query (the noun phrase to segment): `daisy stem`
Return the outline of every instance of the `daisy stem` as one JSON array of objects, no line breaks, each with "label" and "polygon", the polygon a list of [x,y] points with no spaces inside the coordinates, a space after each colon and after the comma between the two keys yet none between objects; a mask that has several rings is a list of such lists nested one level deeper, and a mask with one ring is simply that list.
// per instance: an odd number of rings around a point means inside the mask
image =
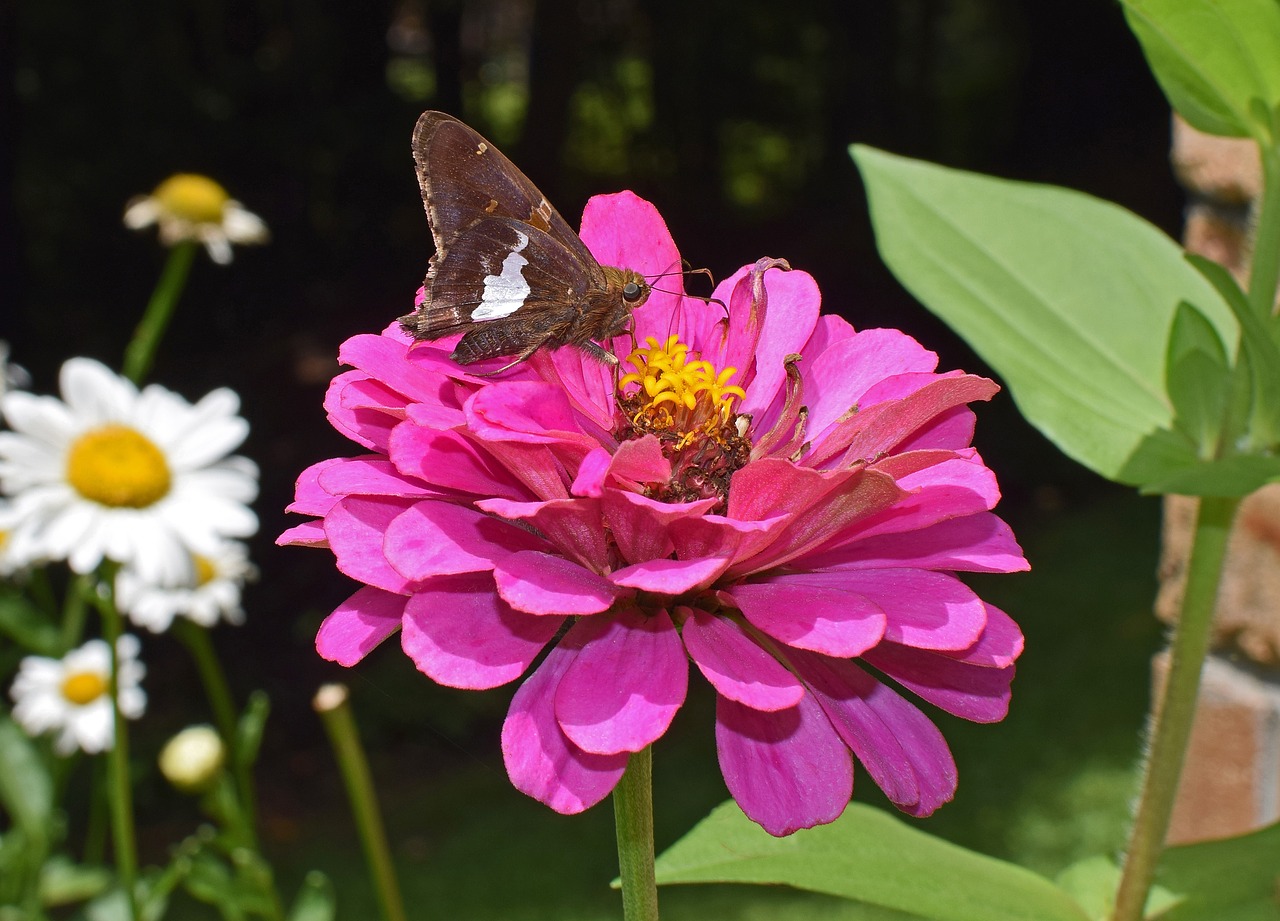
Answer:
[{"label": "daisy stem", "polygon": [[241,750],[236,709],[225,674],[207,631],[193,622],[180,618],[173,624],[173,630],[179,639],[187,648],[195,662],[212,709],[219,733],[227,747],[241,812],[245,819],[243,826],[249,837],[248,843],[254,850],[258,849],[256,834],[256,798],[251,771]]},{"label": "daisy stem", "polygon": [[138,385],[149,374],[156,353],[187,281],[197,247],[194,240],[184,240],[171,247],[168,258],[142,318],[125,352],[123,374]]},{"label": "daisy stem", "polygon": [[340,684],[328,684],[321,687],[313,699],[313,705],[321,719],[335,754],[347,791],[379,902],[384,921],[407,921],[396,874],[369,767],[349,700],[348,688]]},{"label": "daisy stem", "polygon": [[61,641],[64,653],[79,644],[82,638],[89,604],[96,589],[96,583],[93,576],[87,574],[74,576],[64,598]]},{"label": "daisy stem", "polygon": [[129,766],[127,724],[119,705],[119,657],[117,648],[122,631],[121,618],[112,598],[102,595],[98,604],[102,617],[104,638],[109,646],[111,664],[109,690],[113,705],[114,742],[108,754],[107,767],[114,857],[120,885],[126,896],[130,920],[138,921],[139,915],[136,895],[137,855]]},{"label": "daisy stem", "polygon": [[652,757],[651,746],[631,755],[625,773],[613,791],[613,795],[624,921],[657,921],[659,916],[654,864],[652,790]]},{"label": "daisy stem", "polygon": [[1159,698],[1153,706],[1141,791],[1117,892],[1113,921],[1140,921],[1165,841],[1196,708],[1202,666],[1208,651],[1214,608],[1230,527],[1240,499],[1204,497],[1200,502],[1180,614],[1172,637],[1167,674]]}]

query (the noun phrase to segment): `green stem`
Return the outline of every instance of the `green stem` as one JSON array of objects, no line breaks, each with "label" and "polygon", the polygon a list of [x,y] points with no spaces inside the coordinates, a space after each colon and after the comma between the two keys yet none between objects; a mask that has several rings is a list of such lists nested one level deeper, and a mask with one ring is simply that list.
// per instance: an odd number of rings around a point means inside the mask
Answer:
[{"label": "green stem", "polygon": [[249,765],[245,761],[240,747],[237,712],[227,680],[207,630],[184,618],[178,618],[173,625],[173,632],[189,651],[195,663],[214,715],[215,722],[226,746],[245,827],[249,834],[248,845],[257,851],[256,826],[256,794]]},{"label": "green stem", "polygon": [[1262,198],[1258,208],[1251,250],[1251,263],[1248,297],[1256,315],[1265,319],[1271,317],[1275,306],[1277,287],[1280,282],[1280,150],[1263,146],[1261,154],[1263,177]]},{"label": "green stem", "polygon": [[130,920],[138,921],[139,917],[136,895],[137,855],[129,766],[127,723],[119,707],[119,659],[117,647],[122,631],[121,617],[112,599],[108,595],[99,598],[98,606],[102,614],[104,639],[110,647],[111,667],[109,690],[113,704],[114,742],[108,754],[108,783],[115,863],[120,884],[126,895]]},{"label": "green stem", "polygon": [[1154,705],[1140,796],[1117,893],[1113,921],[1140,921],[1167,834],[1196,707],[1202,666],[1208,652],[1213,614],[1231,523],[1239,503],[1239,498],[1201,498],[1190,556],[1181,610],[1173,635],[1166,678],[1159,700]]},{"label": "green stem", "polygon": [[150,371],[156,353],[187,281],[197,248],[197,242],[185,239],[173,246],[145,311],[125,352],[123,372],[125,376],[136,384],[140,383]]},{"label": "green stem", "polygon": [[347,687],[337,684],[330,684],[322,687],[315,696],[313,704],[321,718],[336,756],[360,835],[385,921],[405,921],[406,917],[395,871],[366,756],[360,741],[356,724],[349,702]]},{"label": "green stem", "polygon": [[83,634],[89,604],[96,589],[95,577],[91,575],[77,575],[72,580],[64,597],[61,640],[64,653],[80,644]]},{"label": "green stem", "polygon": [[651,748],[647,747],[641,751],[631,755],[626,771],[613,792],[617,843],[623,903],[624,921],[657,921],[659,916],[654,864],[652,789],[652,761]]}]

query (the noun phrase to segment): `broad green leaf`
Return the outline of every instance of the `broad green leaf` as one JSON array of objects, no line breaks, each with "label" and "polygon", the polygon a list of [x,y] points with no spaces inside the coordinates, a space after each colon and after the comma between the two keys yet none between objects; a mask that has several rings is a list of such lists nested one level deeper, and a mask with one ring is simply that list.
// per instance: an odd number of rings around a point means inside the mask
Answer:
[{"label": "broad green leaf", "polygon": [[1184,301],[1177,308],[1169,338],[1166,363],[1166,389],[1173,405],[1175,429],[1188,437],[1197,448],[1200,456],[1207,459],[1215,455],[1220,435],[1231,382],[1231,372],[1225,349],[1215,329],[1199,310]]},{"label": "broad green leaf", "polygon": [[0,586],[0,634],[6,635],[20,646],[31,652],[47,656],[57,656],[62,653],[59,629],[28,599],[14,588]]},{"label": "broad green leaf", "polygon": [[1165,479],[1152,482],[1143,488],[1143,493],[1231,497],[1244,496],[1269,483],[1280,480],[1280,458],[1251,455],[1238,455],[1202,464],[1194,465],[1174,473]]},{"label": "broad green leaf", "polygon": [[658,884],[695,883],[782,884],[944,921],[1088,921],[1088,916],[1067,894],[1033,872],[965,849],[926,834],[881,811],[854,802],[835,823],[798,832],[786,838],[774,838],[752,823],[732,801],[722,804],[657,859],[656,870]]},{"label": "broad green leaf", "polygon": [[270,709],[269,697],[265,692],[258,690],[251,694],[237,726],[238,742],[236,749],[239,760],[246,766],[252,766],[257,757]]},{"label": "broad green leaf", "polygon": [[0,717],[0,804],[26,834],[31,842],[47,842],[53,802],[52,781],[36,748],[18,726],[8,719]]},{"label": "broad green leaf", "polygon": [[335,895],[332,884],[326,875],[318,871],[311,871],[306,877],[296,897],[288,916],[288,921],[332,921],[335,916]]},{"label": "broad green leaf", "polygon": [[1165,390],[1166,345],[1177,307],[1184,302],[1198,309],[1233,352],[1239,331],[1230,310],[1216,290],[1184,260],[1180,247],[1151,224],[1111,203],[1066,189],[1000,180],[908,159],[859,145],[852,149],[866,185],[880,255],[907,289],[958,332],[1003,377],[1022,413],[1066,454],[1107,478],[1139,486],[1170,477],[1199,462],[1190,440],[1172,435],[1174,410]]},{"label": "broad green leaf", "polygon": [[105,891],[113,882],[113,874],[106,867],[75,864],[65,856],[54,856],[45,862],[41,870],[39,889],[42,904],[47,907],[54,907],[83,901],[92,898]]},{"label": "broad green leaf", "polygon": [[1229,136],[1252,136],[1266,144],[1276,138],[1274,112],[1280,101],[1280,5],[1274,0],[1122,0],[1128,22],[1141,44],[1150,67],[1171,105],[1194,127],[1211,134]]},{"label": "broad green leaf", "polygon": [[[1120,869],[1110,860],[1100,855],[1079,861],[1060,873],[1056,881],[1061,888],[1074,897],[1092,918],[1102,921],[1111,918],[1120,877]],[[1181,901],[1180,897],[1157,885],[1150,890],[1144,909],[1144,917],[1160,917],[1162,913]]]},{"label": "broad green leaf", "polygon": [[1229,839],[1172,848],[1164,854],[1157,876],[1158,883],[1181,898],[1180,902],[1160,918],[1164,921],[1280,921],[1280,903],[1277,899],[1277,887],[1280,882],[1280,823],[1254,833]]}]

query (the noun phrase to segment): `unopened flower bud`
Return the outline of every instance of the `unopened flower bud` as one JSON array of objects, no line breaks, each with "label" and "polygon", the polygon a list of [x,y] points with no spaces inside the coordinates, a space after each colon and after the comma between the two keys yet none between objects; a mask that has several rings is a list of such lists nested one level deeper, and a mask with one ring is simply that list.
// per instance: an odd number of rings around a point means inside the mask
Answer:
[{"label": "unopened flower bud", "polygon": [[226,756],[225,747],[219,735],[211,726],[197,725],[186,728],[173,737],[162,749],[159,756],[159,767],[166,779],[182,792],[197,793],[208,789],[218,777],[224,767]]}]

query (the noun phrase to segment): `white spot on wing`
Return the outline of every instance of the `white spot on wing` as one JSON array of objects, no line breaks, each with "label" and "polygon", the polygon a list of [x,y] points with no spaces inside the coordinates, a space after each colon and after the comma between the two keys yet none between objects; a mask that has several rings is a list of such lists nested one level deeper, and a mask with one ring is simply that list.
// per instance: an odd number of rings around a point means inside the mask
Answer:
[{"label": "white spot on wing", "polygon": [[529,263],[520,253],[529,243],[529,237],[517,230],[518,243],[505,258],[499,275],[491,275],[484,278],[484,293],[479,304],[471,314],[471,321],[491,320],[509,316],[521,307],[532,290],[522,274],[522,268]]}]

